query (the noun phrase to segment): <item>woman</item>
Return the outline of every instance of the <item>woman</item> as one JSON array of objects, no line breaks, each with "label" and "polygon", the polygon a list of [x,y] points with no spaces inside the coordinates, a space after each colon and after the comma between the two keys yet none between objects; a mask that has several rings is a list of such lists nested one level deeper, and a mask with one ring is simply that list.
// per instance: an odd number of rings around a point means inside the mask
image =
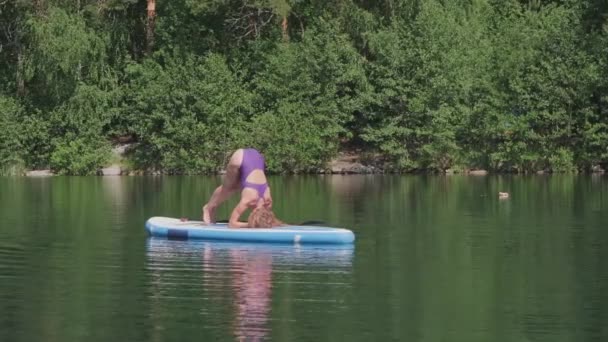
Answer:
[{"label": "woman", "polygon": [[[218,206],[226,200],[239,189],[241,190],[241,199],[230,215],[228,226],[232,228],[245,228],[250,227],[263,228],[256,223],[255,226],[250,226],[248,222],[241,222],[240,218],[247,209],[260,209],[255,213],[258,215],[268,216],[268,212],[272,214],[272,198],[265,174],[265,161],[263,156],[255,149],[250,148],[248,149],[240,149],[234,152],[230,159],[226,168],[226,172],[223,184],[216,189],[207,203],[203,207],[203,221],[207,224],[215,223],[215,212]],[[268,223],[267,219],[262,220],[258,219],[253,221],[259,222],[263,221]],[[275,219],[278,225],[280,221]]]}]

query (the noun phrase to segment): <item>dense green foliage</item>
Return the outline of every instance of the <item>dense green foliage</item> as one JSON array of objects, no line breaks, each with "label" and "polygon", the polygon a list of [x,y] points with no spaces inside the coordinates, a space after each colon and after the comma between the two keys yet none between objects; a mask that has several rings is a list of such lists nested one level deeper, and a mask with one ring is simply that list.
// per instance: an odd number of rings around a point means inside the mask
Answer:
[{"label": "dense green foliage", "polygon": [[111,161],[111,146],[126,139],[133,143],[128,153],[132,168],[171,173],[198,173],[219,171],[231,151],[244,145],[262,149],[271,172],[303,172],[319,170],[342,149],[357,149],[379,167],[402,172],[474,168],[511,172],[588,170],[608,164],[608,6],[604,1],[546,0],[402,0],[392,1],[334,0],[191,0],[157,1],[154,17],[146,11],[147,0],[0,0],[0,173],[18,173],[24,168],[49,168],[64,174],[90,174]]}]

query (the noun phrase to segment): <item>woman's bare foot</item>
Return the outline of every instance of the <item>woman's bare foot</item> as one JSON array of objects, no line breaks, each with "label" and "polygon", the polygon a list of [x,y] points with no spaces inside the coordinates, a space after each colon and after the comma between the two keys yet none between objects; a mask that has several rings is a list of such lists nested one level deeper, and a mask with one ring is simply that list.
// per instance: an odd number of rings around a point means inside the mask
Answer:
[{"label": "woman's bare foot", "polygon": [[206,224],[210,224],[215,223],[215,210],[209,207],[208,205],[204,205],[202,209],[203,213],[203,220]]}]

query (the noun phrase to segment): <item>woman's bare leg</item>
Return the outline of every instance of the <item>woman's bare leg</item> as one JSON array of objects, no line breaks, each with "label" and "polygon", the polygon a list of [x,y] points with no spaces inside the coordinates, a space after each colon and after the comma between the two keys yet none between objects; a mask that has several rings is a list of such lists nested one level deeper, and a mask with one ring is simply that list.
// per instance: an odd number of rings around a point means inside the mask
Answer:
[{"label": "woman's bare leg", "polygon": [[215,223],[215,211],[219,205],[228,199],[237,189],[227,189],[224,185],[220,185],[214,192],[211,197],[208,203],[203,206],[203,221],[208,224]]},{"label": "woman's bare leg", "polygon": [[240,166],[243,158],[243,151],[239,148],[231,157],[226,169],[226,173],[224,179],[223,184],[216,188],[209,200],[203,207],[203,221],[208,224],[215,223],[215,211],[219,205],[225,201],[240,188],[239,173]]}]

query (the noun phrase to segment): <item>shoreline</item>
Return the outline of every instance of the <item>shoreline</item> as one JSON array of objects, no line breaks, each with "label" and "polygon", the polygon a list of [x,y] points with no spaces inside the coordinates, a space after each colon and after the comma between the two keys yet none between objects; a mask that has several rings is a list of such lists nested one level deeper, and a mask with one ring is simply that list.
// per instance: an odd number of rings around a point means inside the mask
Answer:
[{"label": "shoreline", "polygon": [[[605,170],[601,169],[586,171],[555,172],[549,171],[523,172],[491,172],[486,170],[474,169],[469,169],[460,171],[448,170],[443,172],[433,171],[400,172],[398,171],[387,171],[373,167],[364,169],[324,170],[320,170],[316,172],[275,173],[268,173],[268,175],[315,175],[319,176],[326,175],[342,175],[346,176],[365,175],[429,175],[448,176],[452,175],[473,176],[514,175],[535,175],[539,176],[554,175],[601,175],[606,174]],[[171,173],[159,171],[153,171],[118,169],[113,167],[110,172],[103,172],[103,169],[89,176],[106,177],[121,176],[125,177],[148,176],[220,176],[224,174],[224,171],[203,173]],[[15,176],[20,177],[25,177],[36,178],[61,176],[78,177],[83,176],[65,175],[55,173],[48,169],[44,170],[28,170],[21,174]]]},{"label": "shoreline", "polygon": [[[362,161],[360,151],[343,150],[333,159],[326,163],[325,167],[303,172],[292,172],[278,173],[266,172],[270,175],[385,175],[463,175],[474,176],[497,175],[540,175],[563,174],[602,174],[607,173],[599,164],[588,170],[582,170],[560,171],[544,170],[524,172],[491,171],[483,169],[461,167],[442,171],[432,170],[399,171],[377,167],[380,159]],[[101,176],[181,176],[202,175],[215,176],[225,174],[224,170],[213,172],[187,173],[173,173],[160,170],[152,170],[132,169],[126,155],[129,144],[122,144],[113,149],[113,163],[97,170],[93,175]],[[49,169],[41,170],[23,170],[19,176],[32,177],[49,177],[61,175]]]}]

